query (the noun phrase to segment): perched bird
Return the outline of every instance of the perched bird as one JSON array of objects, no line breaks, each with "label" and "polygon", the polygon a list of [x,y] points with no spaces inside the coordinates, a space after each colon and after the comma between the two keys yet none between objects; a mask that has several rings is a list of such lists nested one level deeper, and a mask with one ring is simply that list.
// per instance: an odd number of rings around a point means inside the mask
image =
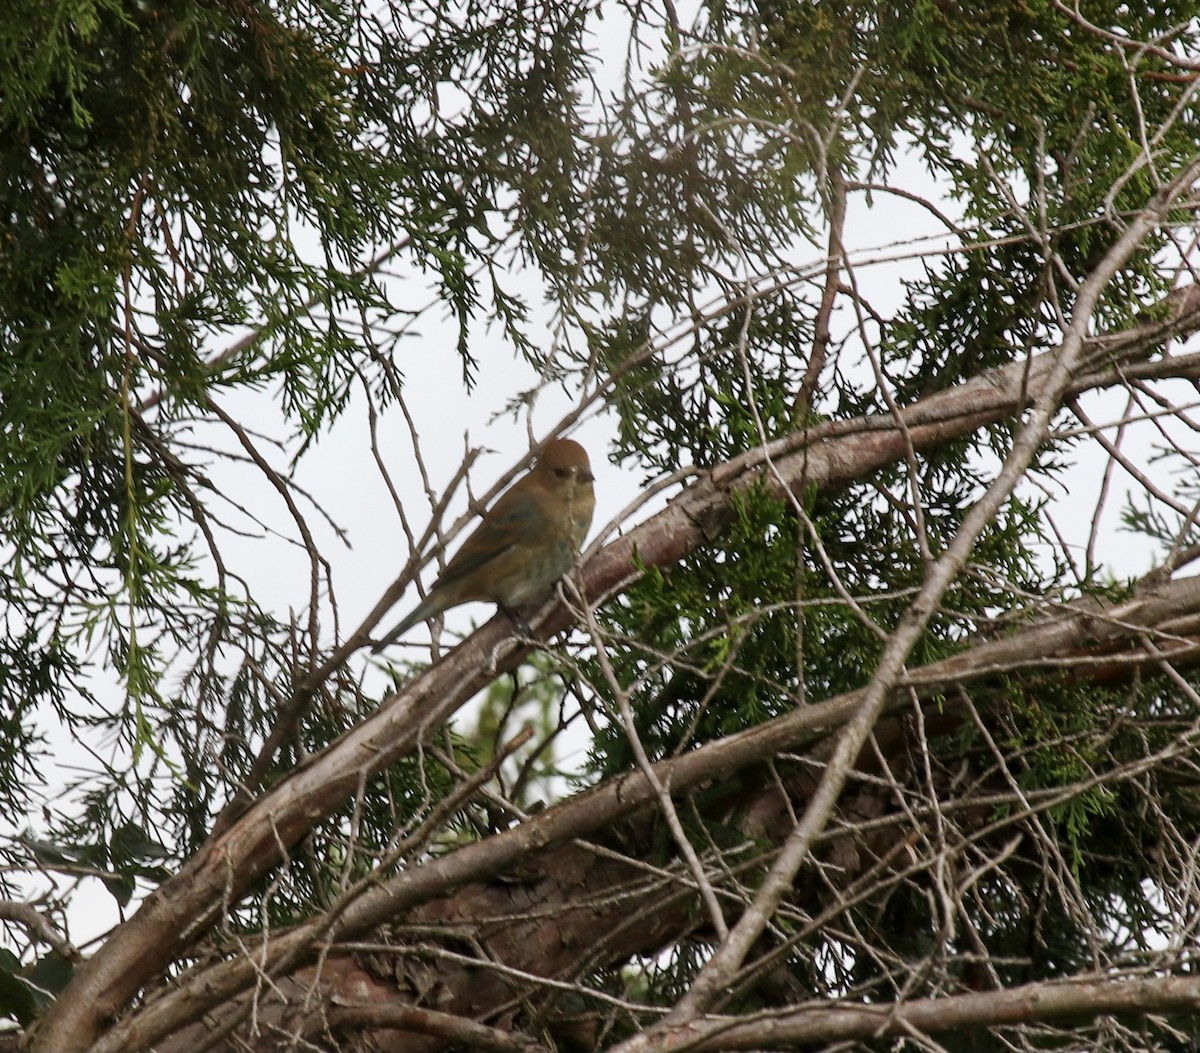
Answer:
[{"label": "perched bird", "polygon": [[555,439],[545,445],[531,471],[509,488],[483,517],[481,522],[446,566],[423,601],[376,644],[375,653],[396,640],[411,627],[450,608],[471,601],[492,601],[507,612],[541,595],[571,568],[591,525],[594,507],[593,476],[585,449],[570,439]]}]

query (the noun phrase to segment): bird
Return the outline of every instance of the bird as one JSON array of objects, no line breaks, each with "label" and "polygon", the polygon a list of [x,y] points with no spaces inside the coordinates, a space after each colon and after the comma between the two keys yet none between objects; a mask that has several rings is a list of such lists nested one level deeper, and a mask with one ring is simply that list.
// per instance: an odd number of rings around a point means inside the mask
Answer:
[{"label": "bird", "polygon": [[414,626],[464,602],[493,601],[516,622],[513,610],[547,592],[573,565],[592,522],[595,501],[591,468],[587,453],[579,443],[569,439],[553,439],[543,446],[532,469],[496,501],[435,581],[425,599],[376,643],[373,650],[376,654]]}]

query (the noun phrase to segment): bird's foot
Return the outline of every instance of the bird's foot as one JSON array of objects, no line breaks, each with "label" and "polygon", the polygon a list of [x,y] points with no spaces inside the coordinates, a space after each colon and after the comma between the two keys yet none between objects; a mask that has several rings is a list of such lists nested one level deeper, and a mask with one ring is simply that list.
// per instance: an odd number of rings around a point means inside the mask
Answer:
[{"label": "bird's foot", "polygon": [[537,642],[533,635],[533,630],[524,615],[518,610],[502,603],[498,605],[500,609],[509,619],[520,638],[534,642]]}]

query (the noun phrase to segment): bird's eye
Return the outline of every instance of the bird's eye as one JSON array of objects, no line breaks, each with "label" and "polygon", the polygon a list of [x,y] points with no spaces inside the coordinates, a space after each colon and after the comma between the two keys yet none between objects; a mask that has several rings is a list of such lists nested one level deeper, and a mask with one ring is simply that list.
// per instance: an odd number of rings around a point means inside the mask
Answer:
[{"label": "bird's eye", "polygon": [[566,478],[570,473],[570,469],[563,467],[557,467],[552,470],[556,476],[560,478]]}]

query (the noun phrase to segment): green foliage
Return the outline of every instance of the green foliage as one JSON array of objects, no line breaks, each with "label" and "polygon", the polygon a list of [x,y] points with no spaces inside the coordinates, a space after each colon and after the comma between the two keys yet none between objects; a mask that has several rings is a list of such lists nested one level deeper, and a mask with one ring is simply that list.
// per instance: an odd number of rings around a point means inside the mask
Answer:
[{"label": "green foliage", "polygon": [[494,680],[484,693],[472,726],[461,728],[462,746],[469,760],[468,769],[489,764],[514,735],[527,728],[535,733],[530,745],[509,758],[499,774],[505,798],[526,810],[544,805],[558,796],[561,776],[555,748],[556,732],[562,725],[564,707],[565,685],[555,660],[549,654],[534,652],[514,673]]},{"label": "green foliage", "polygon": [[18,958],[6,949],[0,947],[0,1015],[6,1018],[15,1019],[23,1025],[29,1025],[36,1017],[36,1000],[29,986],[23,982],[19,975],[21,964]]},{"label": "green foliage", "polygon": [[[860,688],[870,680],[883,645],[878,632],[894,629],[924,577],[925,564],[913,533],[909,509],[879,496],[884,487],[902,487],[903,468],[868,484],[813,495],[804,512],[822,543],[818,552],[789,504],[756,489],[736,495],[733,515],[719,538],[663,572],[652,568],[602,615],[623,643],[610,649],[609,657],[621,682],[631,689],[640,736],[651,757],[663,757],[780,714],[806,699],[818,700]],[[914,663],[932,662],[954,652],[967,637],[1005,611],[1020,610],[1023,595],[1043,593],[1049,585],[1027,545],[1040,529],[1035,509],[1015,500],[979,541],[974,557],[975,573],[962,579],[914,652]],[[959,466],[954,473],[932,466],[925,476],[923,523],[936,553],[950,540],[978,483]],[[621,727],[615,721],[596,739],[594,757],[601,775],[623,771],[633,762]],[[847,594],[855,599],[858,612],[843,600]]]},{"label": "green foliage", "polygon": [[658,471],[672,471],[689,462],[706,467],[728,459],[764,438],[769,440],[790,431],[793,425],[793,398],[803,372],[803,363],[782,349],[805,345],[812,338],[811,309],[798,297],[784,292],[756,300],[752,311],[733,309],[697,332],[685,347],[689,361],[682,367],[669,357],[647,357],[642,351],[651,330],[645,317],[623,320],[610,330],[593,330],[592,342],[603,362],[619,376],[614,400],[621,413],[621,454],[637,458]]}]

